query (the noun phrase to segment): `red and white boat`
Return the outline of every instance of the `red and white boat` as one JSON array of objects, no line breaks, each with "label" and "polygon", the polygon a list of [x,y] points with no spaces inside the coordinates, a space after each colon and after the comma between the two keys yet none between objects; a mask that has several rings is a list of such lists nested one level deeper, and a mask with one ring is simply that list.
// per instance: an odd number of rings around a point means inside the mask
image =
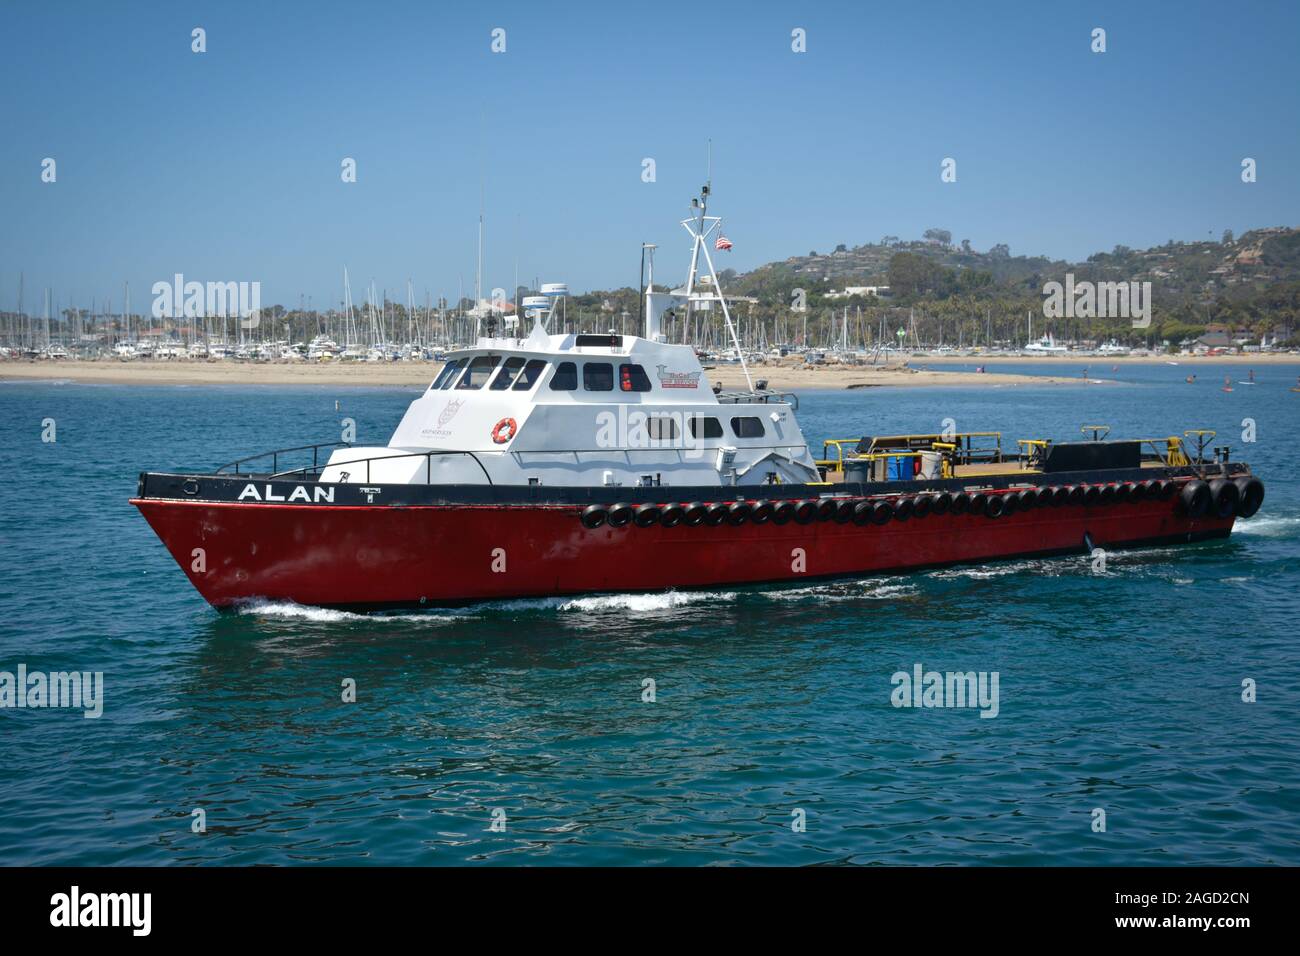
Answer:
[{"label": "red and white boat", "polygon": [[656,292],[651,258],[642,336],[548,333],[545,327],[566,289],[558,284],[523,302],[534,325],[527,337],[510,328],[451,354],[429,389],[412,402],[386,447],[306,446],[239,460],[212,473],[145,472],[133,501],[203,597],[220,608],[259,598],[358,609],[456,604],[493,599],[801,581],[1017,557],[1203,540],[1229,535],[1236,517],[1253,515],[1263,502],[1263,484],[1222,448],[1205,457],[1206,432],[1192,452],[1178,437],[1149,440],[1024,441],[1018,454],[1004,453],[997,433],[892,436],[826,443],[816,459],[796,419],[797,399],[757,386],[738,393],[714,392],[691,346],[665,341],[663,317],[717,309],[741,355],[707,242],[721,221],[706,214],[707,188],[683,226],[692,237],[691,268],[682,288]]}]

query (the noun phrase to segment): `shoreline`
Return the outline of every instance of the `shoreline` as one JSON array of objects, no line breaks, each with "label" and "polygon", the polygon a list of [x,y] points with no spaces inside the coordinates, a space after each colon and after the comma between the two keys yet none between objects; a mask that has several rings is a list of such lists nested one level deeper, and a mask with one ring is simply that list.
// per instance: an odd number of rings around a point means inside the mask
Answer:
[{"label": "shoreline", "polygon": [[[7,362],[0,364],[0,381],[69,381],[84,384],[155,385],[302,385],[428,387],[443,364],[438,362],[330,365],[283,363],[192,362],[188,361],[117,362],[111,361],[41,361]],[[804,367],[760,364],[749,369],[752,380],[765,379],[773,390],[813,389],[834,390],[931,386],[995,386],[1079,384],[1078,376],[1035,376],[1018,374],[925,370],[894,365],[879,368],[840,366]],[[744,373],[738,365],[705,367],[705,380],[728,389],[745,387]]]},{"label": "shoreline", "polygon": [[[1020,356],[990,357],[953,356],[912,358],[885,366],[763,364],[749,367],[752,380],[765,379],[773,390],[839,390],[908,387],[994,387],[1117,384],[1103,377],[1114,367],[1129,365],[1230,366],[1300,366],[1300,355],[1235,355],[1231,356],[1142,356],[1044,358]],[[69,381],[85,384],[150,385],[303,385],[428,387],[443,364],[437,362],[365,363],[337,365],[282,362],[254,363],[222,361],[120,361],[114,360],[22,361],[0,361],[0,381]],[[705,380],[728,389],[744,388],[746,379],[738,364],[705,368]],[[1062,374],[1032,375],[1003,371],[980,373],[951,367],[987,365],[1059,366]]]}]

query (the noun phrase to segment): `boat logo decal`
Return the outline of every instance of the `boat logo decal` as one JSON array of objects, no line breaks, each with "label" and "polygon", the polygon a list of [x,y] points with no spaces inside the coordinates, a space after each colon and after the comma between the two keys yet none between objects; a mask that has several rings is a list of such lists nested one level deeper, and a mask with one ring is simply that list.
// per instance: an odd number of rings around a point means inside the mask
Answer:
[{"label": "boat logo decal", "polygon": [[361,486],[359,490],[367,496],[367,503],[373,504],[375,495],[382,493],[382,489],[378,487]]},{"label": "boat logo decal", "polygon": [[676,388],[693,389],[697,388],[701,372],[675,372],[667,371],[666,365],[659,364],[657,368],[657,376],[663,388]]},{"label": "boat logo decal", "polygon": [[264,491],[260,492],[256,484],[248,483],[237,497],[236,501],[252,500],[270,502],[277,502],[334,503],[334,488],[326,486],[316,486],[310,491],[303,485],[295,486],[287,497],[274,491],[274,486],[270,484],[264,485]]},{"label": "boat logo decal", "polygon": [[440,413],[437,420],[437,424],[440,428],[448,423],[457,413],[466,402],[463,400],[459,400],[453,399],[448,401]]}]

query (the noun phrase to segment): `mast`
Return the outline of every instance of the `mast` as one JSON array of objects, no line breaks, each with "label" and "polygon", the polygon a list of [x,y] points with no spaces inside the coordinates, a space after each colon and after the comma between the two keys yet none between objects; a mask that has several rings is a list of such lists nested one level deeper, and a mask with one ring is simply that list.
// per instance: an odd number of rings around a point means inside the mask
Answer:
[{"label": "mast", "polygon": [[697,297],[695,286],[701,253],[708,270],[711,291],[706,299],[711,302],[715,300],[720,304],[726,331],[730,336],[731,342],[744,373],[749,390],[753,393],[753,383],[726,299],[722,292],[715,267],[706,240],[720,225],[720,217],[707,217],[707,203],[711,190],[711,184],[707,183],[702,189],[700,199],[692,200],[693,207],[697,210],[697,214],[681,223],[693,237],[691,264],[685,291],[688,304],[688,320]]}]

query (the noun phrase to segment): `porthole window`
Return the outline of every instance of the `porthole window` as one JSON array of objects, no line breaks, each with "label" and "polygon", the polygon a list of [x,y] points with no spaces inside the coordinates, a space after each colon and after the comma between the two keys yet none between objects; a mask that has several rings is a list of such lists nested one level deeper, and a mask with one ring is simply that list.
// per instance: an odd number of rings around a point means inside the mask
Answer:
[{"label": "porthole window", "polygon": [[676,439],[679,433],[676,421],[672,417],[658,416],[652,416],[647,421],[647,435],[652,440],[669,440]]},{"label": "porthole window", "polygon": [[723,437],[723,430],[720,422],[717,418],[692,415],[689,419],[689,427],[693,438],[715,439]]},{"label": "porthole window", "polygon": [[577,387],[577,377],[576,364],[571,361],[558,363],[552,377],[549,386],[551,390],[562,391],[574,391]]},{"label": "porthole window", "polygon": [[586,391],[613,391],[613,367],[611,363],[586,362],[583,367],[583,386]]},{"label": "porthole window", "polygon": [[648,392],[653,387],[643,367],[637,364],[624,363],[619,365],[619,379],[620,389],[625,392]]}]

